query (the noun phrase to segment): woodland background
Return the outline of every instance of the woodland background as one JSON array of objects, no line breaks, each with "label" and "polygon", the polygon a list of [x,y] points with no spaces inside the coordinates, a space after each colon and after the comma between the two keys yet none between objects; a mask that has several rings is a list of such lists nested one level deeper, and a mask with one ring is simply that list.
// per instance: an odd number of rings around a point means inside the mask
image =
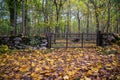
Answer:
[{"label": "woodland background", "polygon": [[112,32],[119,33],[120,29],[120,5],[120,1],[118,0],[0,0],[0,35],[12,35],[10,34],[16,35],[20,33],[24,33],[22,34],[26,36],[38,35],[43,34],[49,31],[49,32],[60,33],[67,33],[65,32],[72,33],[86,32],[87,33],[96,32],[96,30],[100,30],[104,32]]}]

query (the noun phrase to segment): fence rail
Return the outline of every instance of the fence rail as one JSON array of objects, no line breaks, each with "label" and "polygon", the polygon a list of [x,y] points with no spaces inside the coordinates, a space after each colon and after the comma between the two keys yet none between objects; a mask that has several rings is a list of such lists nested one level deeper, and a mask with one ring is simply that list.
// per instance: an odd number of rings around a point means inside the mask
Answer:
[{"label": "fence rail", "polygon": [[96,46],[96,36],[98,36],[94,33],[87,33],[89,34],[85,33],[66,33],[68,34],[60,33],[49,33],[48,35],[50,36],[47,36],[48,42],[48,47],[51,48],[51,47],[56,48],[74,48],[89,47],[93,47],[93,45]]}]

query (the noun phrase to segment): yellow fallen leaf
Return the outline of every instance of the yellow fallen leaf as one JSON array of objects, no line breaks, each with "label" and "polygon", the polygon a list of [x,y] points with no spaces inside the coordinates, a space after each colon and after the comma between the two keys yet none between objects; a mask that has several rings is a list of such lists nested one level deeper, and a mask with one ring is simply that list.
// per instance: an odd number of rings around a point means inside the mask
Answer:
[{"label": "yellow fallen leaf", "polygon": [[70,62],[68,61],[70,61],[69,57],[66,61]]},{"label": "yellow fallen leaf", "polygon": [[9,80],[9,76],[7,74],[3,74],[2,77],[4,77],[5,80]]},{"label": "yellow fallen leaf", "polygon": [[51,61],[50,64],[53,65],[54,63],[54,61]]},{"label": "yellow fallen leaf", "polygon": [[20,64],[20,62],[16,61],[15,64],[19,66]]},{"label": "yellow fallen leaf", "polygon": [[26,65],[22,65],[20,69],[21,73],[22,72],[30,71],[28,70],[31,68]]},{"label": "yellow fallen leaf", "polygon": [[94,71],[90,70],[86,73],[89,75],[93,74],[93,72]]},{"label": "yellow fallen leaf", "polygon": [[75,70],[80,70],[82,68],[75,68]]},{"label": "yellow fallen leaf", "polygon": [[85,55],[82,53],[79,54],[80,58],[81,57]]},{"label": "yellow fallen leaf", "polygon": [[63,63],[64,61],[61,59],[59,59],[57,60]]},{"label": "yellow fallen leaf", "polygon": [[35,72],[38,71],[42,70],[41,69],[37,67],[35,68]]},{"label": "yellow fallen leaf", "polygon": [[110,67],[105,68],[108,70],[112,70],[114,68]]},{"label": "yellow fallen leaf", "polygon": [[117,62],[115,61],[114,61],[111,63],[115,66],[117,66]]},{"label": "yellow fallen leaf", "polygon": [[31,66],[34,67],[36,65],[32,62]]},{"label": "yellow fallen leaf", "polygon": [[97,66],[99,69],[102,68],[102,63],[98,62],[97,65],[99,66]]},{"label": "yellow fallen leaf", "polygon": [[47,66],[43,67],[48,70],[50,68]]},{"label": "yellow fallen leaf", "polygon": [[20,68],[21,73],[22,72],[26,72],[28,70],[25,68]]},{"label": "yellow fallen leaf", "polygon": [[92,68],[93,73],[94,72],[98,72],[100,70],[97,68]]},{"label": "yellow fallen leaf", "polygon": [[85,76],[84,79],[86,80],[90,80],[92,79]]},{"label": "yellow fallen leaf", "polygon": [[87,70],[88,69],[87,66],[83,65],[82,67],[81,65],[81,68]]},{"label": "yellow fallen leaf", "polygon": [[35,53],[40,53],[40,51],[39,50],[35,50]]},{"label": "yellow fallen leaf", "polygon": [[67,75],[66,75],[62,78],[65,80],[69,80],[69,76]]},{"label": "yellow fallen leaf", "polygon": [[40,75],[33,72],[31,75],[33,78],[37,78],[42,77]]},{"label": "yellow fallen leaf", "polygon": [[18,68],[20,67],[15,67],[14,69],[15,71],[20,69]]},{"label": "yellow fallen leaf", "polygon": [[115,57],[115,54],[111,54],[108,56]]},{"label": "yellow fallen leaf", "polygon": [[51,74],[49,73],[45,73],[46,76],[49,76]]},{"label": "yellow fallen leaf", "polygon": [[120,74],[118,75],[117,76],[117,80],[120,80]]},{"label": "yellow fallen leaf", "polygon": [[4,63],[0,63],[0,66],[4,66],[6,64]]},{"label": "yellow fallen leaf", "polygon": [[15,74],[15,78],[20,79],[21,75],[22,74]]},{"label": "yellow fallen leaf", "polygon": [[71,76],[75,74],[75,71],[68,71],[68,75]]},{"label": "yellow fallen leaf", "polygon": [[106,67],[110,67],[112,65],[110,64],[105,64]]},{"label": "yellow fallen leaf", "polygon": [[40,71],[41,74],[47,73],[44,71]]}]

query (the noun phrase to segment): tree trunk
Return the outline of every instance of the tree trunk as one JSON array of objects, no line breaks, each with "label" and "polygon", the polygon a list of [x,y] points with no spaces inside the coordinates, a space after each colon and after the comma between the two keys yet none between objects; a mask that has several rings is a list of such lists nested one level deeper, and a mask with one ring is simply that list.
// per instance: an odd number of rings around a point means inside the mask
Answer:
[{"label": "tree trunk", "polygon": [[[12,1],[10,1],[9,3],[8,1],[10,15],[10,26],[12,26],[14,30],[14,6],[11,6]],[[14,35],[14,31],[13,32],[12,30],[11,35]]]},{"label": "tree trunk", "polygon": [[[48,24],[48,13],[46,12],[48,9],[48,0],[42,0],[42,11],[44,15],[44,23],[47,24]],[[44,33],[49,32],[49,30],[50,30],[48,25],[46,25],[44,29]]]},{"label": "tree trunk", "polygon": [[[60,31],[59,24],[59,15],[62,7],[64,3],[61,2],[65,1],[64,2],[67,0],[53,0],[56,10],[56,24],[57,24],[55,28],[55,33],[59,33],[60,32],[59,29]],[[59,35],[58,34],[58,36],[59,36]]]},{"label": "tree trunk", "polygon": [[78,33],[80,33],[80,20],[79,13],[79,9],[77,14],[78,24]]},{"label": "tree trunk", "polygon": [[17,0],[14,0],[14,33],[16,36],[17,32]]},{"label": "tree trunk", "polygon": [[110,5],[110,0],[109,0],[108,5],[108,19],[107,24],[107,28],[106,32],[108,33],[109,32],[110,24],[110,9],[111,3]]},{"label": "tree trunk", "polygon": [[22,0],[22,34],[25,35],[25,7],[24,0]]},{"label": "tree trunk", "polygon": [[116,24],[116,33],[119,33],[119,24],[118,26],[119,22],[119,19],[117,19]]},{"label": "tree trunk", "polygon": [[89,27],[89,17],[90,13],[89,6],[89,2],[87,5],[88,10],[87,19],[87,26],[86,30],[87,34],[87,39],[88,39]]},{"label": "tree trunk", "polygon": [[24,22],[25,28],[25,35],[28,35],[26,29],[27,31],[27,26],[28,14],[27,16],[28,11],[27,4],[27,0],[25,0],[26,5],[25,6],[25,24]]},{"label": "tree trunk", "polygon": [[58,35],[55,36],[55,40],[58,36],[59,37],[59,15],[60,9],[59,11],[60,7],[59,9],[60,5],[59,7],[56,0],[54,0],[54,2],[56,9],[56,24],[55,29],[55,33],[58,33]]},{"label": "tree trunk", "polygon": [[99,44],[99,34],[98,36],[99,28],[99,15],[97,11],[97,5],[95,1],[94,0],[90,0],[91,3],[93,4],[95,12],[96,22],[96,30],[97,36],[96,41],[97,47]]},{"label": "tree trunk", "polygon": [[99,16],[97,10],[97,5],[95,1],[94,0],[90,0],[91,3],[93,4],[95,12],[96,22],[96,29],[97,27],[96,32],[100,31],[99,30]]},{"label": "tree trunk", "polygon": [[[56,24],[57,24],[55,28],[55,33],[59,33],[59,10],[56,4]],[[57,36],[58,36],[58,35],[57,34]]]},{"label": "tree trunk", "polygon": [[71,7],[70,4],[70,0],[69,1],[69,3],[67,7],[68,7],[67,18],[67,33],[68,33],[72,32],[70,30],[70,20],[71,22],[70,18],[71,20],[70,15],[71,14],[70,7]]},{"label": "tree trunk", "polygon": [[95,10],[96,22],[97,33],[99,30],[99,17],[97,11]]},{"label": "tree trunk", "polygon": [[115,32],[118,33],[119,33],[119,21],[120,17],[119,16],[119,12],[117,8],[118,8],[116,5],[116,19]]}]

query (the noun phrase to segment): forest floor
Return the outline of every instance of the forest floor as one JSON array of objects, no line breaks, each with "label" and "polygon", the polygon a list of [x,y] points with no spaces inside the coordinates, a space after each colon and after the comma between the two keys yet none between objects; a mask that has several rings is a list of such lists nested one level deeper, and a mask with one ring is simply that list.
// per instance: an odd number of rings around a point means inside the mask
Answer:
[{"label": "forest floor", "polygon": [[63,49],[52,49],[38,50],[34,50],[34,51],[30,49],[20,50],[9,51],[3,54],[0,54],[0,80],[120,80],[120,47],[115,45],[113,46],[106,47],[104,48],[100,47],[92,48],[73,48]]}]

